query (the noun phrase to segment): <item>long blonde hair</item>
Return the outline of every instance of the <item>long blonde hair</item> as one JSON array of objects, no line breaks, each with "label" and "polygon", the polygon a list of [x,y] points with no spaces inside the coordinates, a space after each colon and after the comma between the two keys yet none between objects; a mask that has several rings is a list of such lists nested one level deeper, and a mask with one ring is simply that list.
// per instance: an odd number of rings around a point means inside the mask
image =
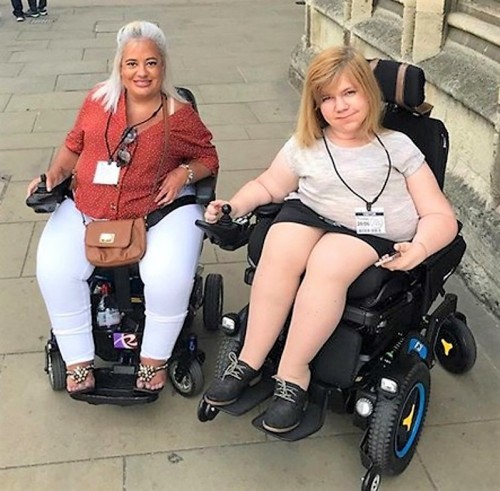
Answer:
[{"label": "long blonde hair", "polygon": [[164,70],[162,84],[162,92],[180,101],[185,101],[177,92],[173,83],[171,64],[168,55],[166,38],[162,30],[156,25],[150,22],[144,21],[133,21],[120,28],[117,34],[117,47],[114,59],[112,72],[109,78],[105,81],[99,84],[97,89],[92,96],[93,100],[101,101],[105,111],[116,111],[119,99],[123,89],[120,72],[124,48],[129,41],[139,39],[145,39],[153,41],[158,49]]},{"label": "long blonde hair", "polygon": [[369,107],[367,117],[362,125],[361,130],[368,135],[379,132],[381,128],[382,96],[379,86],[368,63],[361,53],[350,46],[339,46],[326,49],[314,57],[308,68],[303,88],[296,130],[295,135],[300,146],[309,147],[321,136],[323,128],[328,125],[320,111],[321,98],[326,87],[337,84],[341,74],[346,74],[357,88],[363,92],[367,98]]}]

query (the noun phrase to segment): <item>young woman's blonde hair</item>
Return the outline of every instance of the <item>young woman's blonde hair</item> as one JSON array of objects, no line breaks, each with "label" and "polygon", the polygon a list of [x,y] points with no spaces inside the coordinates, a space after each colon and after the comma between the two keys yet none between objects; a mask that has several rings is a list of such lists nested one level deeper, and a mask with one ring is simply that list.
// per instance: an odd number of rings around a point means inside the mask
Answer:
[{"label": "young woman's blonde hair", "polygon": [[133,21],[120,28],[117,34],[117,47],[114,59],[112,72],[109,78],[105,81],[99,84],[97,89],[93,94],[91,99],[101,101],[105,110],[115,112],[117,108],[118,102],[123,89],[123,85],[120,72],[124,48],[130,40],[145,39],[153,41],[159,52],[162,64],[164,70],[162,84],[162,92],[169,96],[181,101],[185,102],[183,98],[179,96],[173,83],[171,68],[171,64],[168,55],[166,38],[162,30],[156,25],[150,22],[144,21]]},{"label": "young woman's blonde hair", "polygon": [[337,84],[342,73],[347,75],[356,88],[364,93],[368,100],[369,109],[367,117],[362,126],[362,131],[367,135],[379,132],[381,128],[382,96],[379,86],[368,63],[360,52],[350,46],[340,46],[326,49],[314,57],[307,71],[303,89],[295,135],[300,146],[309,148],[322,134],[322,130],[327,124],[320,111],[321,99],[327,87]]}]

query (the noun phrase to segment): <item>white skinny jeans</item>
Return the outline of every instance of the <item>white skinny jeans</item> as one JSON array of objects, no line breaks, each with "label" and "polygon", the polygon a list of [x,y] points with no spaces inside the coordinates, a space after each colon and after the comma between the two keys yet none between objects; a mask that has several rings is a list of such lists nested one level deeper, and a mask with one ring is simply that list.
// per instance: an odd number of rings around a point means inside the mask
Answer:
[{"label": "white skinny jeans", "polygon": [[[184,322],[201,250],[203,233],[193,222],[202,218],[202,207],[193,204],[180,207],[169,214],[147,232],[147,252],[139,264],[140,277],[144,283],[145,307],[146,320],[140,356],[160,360],[168,360]],[[86,260],[84,244],[85,227],[80,213],[72,200],[66,198],[51,216],[44,229],[39,243],[37,255],[37,278],[61,354],[67,365],[93,360],[94,352],[91,318],[90,293],[87,281],[95,268]]]}]

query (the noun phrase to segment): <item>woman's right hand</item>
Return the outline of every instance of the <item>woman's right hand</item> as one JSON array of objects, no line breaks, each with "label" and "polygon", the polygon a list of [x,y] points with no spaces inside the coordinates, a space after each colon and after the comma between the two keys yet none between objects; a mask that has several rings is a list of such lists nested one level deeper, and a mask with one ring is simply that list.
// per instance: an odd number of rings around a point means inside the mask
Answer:
[{"label": "woman's right hand", "polygon": [[27,188],[27,192],[26,197],[27,198],[35,192],[37,188],[41,181],[41,177],[39,176],[38,176],[30,182]]},{"label": "woman's right hand", "polygon": [[211,223],[216,223],[220,218],[222,214],[222,206],[226,204],[231,204],[227,201],[223,200],[213,200],[206,208],[204,217],[206,222]]}]

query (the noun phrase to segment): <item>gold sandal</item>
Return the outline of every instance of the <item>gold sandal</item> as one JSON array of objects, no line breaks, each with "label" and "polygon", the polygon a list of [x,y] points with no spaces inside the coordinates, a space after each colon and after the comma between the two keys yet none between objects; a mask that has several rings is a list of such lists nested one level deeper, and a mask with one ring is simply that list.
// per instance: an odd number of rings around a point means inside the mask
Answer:
[{"label": "gold sandal", "polygon": [[[142,382],[149,383],[152,379],[158,372],[163,370],[167,370],[168,363],[167,362],[162,365],[158,366],[147,365],[140,363],[137,373],[137,380]],[[135,389],[137,391],[151,394],[158,393],[164,389],[165,383],[163,386],[157,389],[149,389],[146,387],[140,388],[136,386]]]},{"label": "gold sandal", "polygon": [[[82,384],[86,381],[88,376],[90,372],[94,370],[94,364],[84,365],[80,365],[72,370],[66,370],[66,376],[68,376],[78,385]],[[77,394],[88,393],[94,391],[95,387],[94,386],[85,386],[81,389],[73,390],[71,391],[67,389],[67,392],[71,394]]]}]

